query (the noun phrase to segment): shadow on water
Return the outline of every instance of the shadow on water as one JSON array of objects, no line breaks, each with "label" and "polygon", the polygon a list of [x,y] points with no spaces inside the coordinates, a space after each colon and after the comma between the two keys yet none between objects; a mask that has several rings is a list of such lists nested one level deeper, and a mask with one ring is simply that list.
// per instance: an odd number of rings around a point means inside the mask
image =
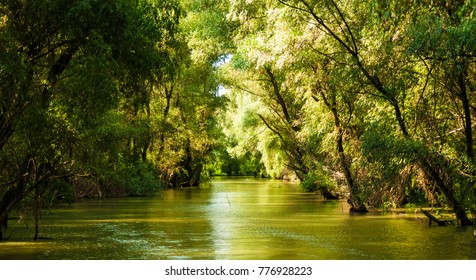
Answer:
[{"label": "shadow on water", "polygon": [[235,259],[453,259],[476,259],[476,240],[473,236],[473,227],[428,227],[427,223],[413,215],[406,215],[369,213],[364,215],[350,215],[346,204],[334,201],[325,201],[316,195],[302,192],[297,185],[270,180],[246,178],[236,179],[219,178],[213,181],[211,187],[182,189],[165,191],[156,197],[83,201],[66,208],[47,211],[43,214],[41,235],[52,238],[32,243],[32,230],[21,224],[12,224],[10,231],[14,230],[11,239],[0,243],[0,259]]}]

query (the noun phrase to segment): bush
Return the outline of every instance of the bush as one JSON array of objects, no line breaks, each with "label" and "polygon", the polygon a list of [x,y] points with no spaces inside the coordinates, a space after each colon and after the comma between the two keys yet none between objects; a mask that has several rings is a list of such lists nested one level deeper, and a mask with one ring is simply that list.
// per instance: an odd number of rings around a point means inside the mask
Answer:
[{"label": "bush", "polygon": [[316,171],[314,172],[307,173],[301,183],[301,186],[305,191],[310,192],[314,192],[316,191],[325,189],[326,190],[331,191],[336,189],[336,182],[329,176],[327,176],[321,172]]},{"label": "bush", "polygon": [[129,163],[128,165],[124,165],[115,172],[110,180],[111,180],[112,184],[122,187],[126,194],[130,196],[145,196],[155,194],[158,190],[163,189],[162,185],[156,174],[154,167],[150,164],[142,162],[138,162],[134,163]]}]

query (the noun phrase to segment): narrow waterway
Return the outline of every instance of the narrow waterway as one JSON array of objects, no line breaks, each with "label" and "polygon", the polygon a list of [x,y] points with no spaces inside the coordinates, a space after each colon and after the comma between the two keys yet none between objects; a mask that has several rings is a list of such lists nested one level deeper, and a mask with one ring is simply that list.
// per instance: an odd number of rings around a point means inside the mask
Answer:
[{"label": "narrow waterway", "polygon": [[49,238],[33,242],[33,224],[11,222],[7,235],[11,234],[10,240],[0,242],[0,259],[204,259],[260,260],[292,259],[431,259],[476,259],[476,239],[473,235],[473,227],[429,227],[426,219],[412,214],[406,215],[371,213],[363,215],[350,215],[345,203],[322,200],[319,196],[302,192],[298,185],[263,179],[242,179],[218,178],[206,187],[165,191],[156,197],[96,200],[79,202],[60,209],[43,210],[40,235]]}]

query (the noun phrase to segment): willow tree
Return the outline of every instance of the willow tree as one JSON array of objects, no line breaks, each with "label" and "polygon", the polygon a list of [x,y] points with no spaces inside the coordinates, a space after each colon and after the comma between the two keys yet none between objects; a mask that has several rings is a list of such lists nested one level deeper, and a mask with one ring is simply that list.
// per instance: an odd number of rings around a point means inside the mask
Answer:
[{"label": "willow tree", "polygon": [[[427,89],[417,87],[419,76],[414,69],[415,65],[409,56],[406,47],[411,38],[406,33],[411,23],[421,10],[425,10],[428,6],[424,3],[413,8],[412,3],[373,1],[367,3],[348,1],[318,1],[301,0],[297,1],[278,1],[283,5],[301,16],[303,25],[313,24],[320,32],[321,36],[328,38],[333,44],[334,48],[330,50],[325,45],[315,49],[323,55],[341,65],[356,69],[359,74],[357,77],[365,94],[373,97],[380,103],[392,110],[395,127],[400,131],[390,143],[395,157],[403,159],[404,165],[413,165],[422,172],[424,178],[434,186],[438,192],[444,196],[446,201],[454,210],[462,225],[470,223],[460,200],[456,198],[456,192],[453,186],[452,173],[451,168],[447,169],[447,158],[439,152],[439,147],[429,139],[422,139],[418,123],[414,121],[414,116],[422,113],[417,111],[408,103],[414,101],[415,93]],[[452,5],[451,10],[455,11]]]},{"label": "willow tree", "polygon": [[464,218],[464,210],[475,206],[474,195],[476,191],[474,184],[475,172],[474,129],[473,125],[475,96],[474,80],[476,41],[475,33],[476,29],[476,21],[473,15],[475,10],[473,1],[447,1],[446,5],[436,5],[418,16],[413,27],[407,31],[412,38],[408,48],[410,54],[419,62],[420,72],[427,88],[425,94],[421,95],[419,106],[427,108],[431,106],[429,100],[434,99],[438,101],[437,108],[429,111],[436,113],[423,115],[419,120],[427,124],[433,129],[425,131],[425,135],[439,153],[445,164],[443,170],[447,173],[448,181],[453,198],[445,194],[448,198],[462,224],[470,224],[470,221]]}]

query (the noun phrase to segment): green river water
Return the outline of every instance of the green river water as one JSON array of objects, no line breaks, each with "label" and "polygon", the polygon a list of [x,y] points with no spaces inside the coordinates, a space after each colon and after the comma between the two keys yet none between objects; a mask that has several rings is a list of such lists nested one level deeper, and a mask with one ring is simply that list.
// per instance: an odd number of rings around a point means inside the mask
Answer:
[{"label": "green river water", "polygon": [[303,193],[298,185],[263,179],[241,179],[220,178],[212,181],[211,186],[165,191],[155,197],[95,200],[79,202],[65,207],[52,210],[43,210],[40,235],[48,238],[33,242],[33,225],[30,221],[27,229],[24,223],[11,222],[7,234],[13,233],[9,240],[0,242],[0,259],[156,259],[187,260],[191,259],[272,260],[371,259],[393,260],[398,259],[412,260],[417,259],[433,260],[442,259],[476,259],[476,239],[473,235],[474,227],[429,227],[426,218],[412,214],[407,215],[371,213],[360,215],[351,215],[345,202],[325,201],[315,194]]}]

